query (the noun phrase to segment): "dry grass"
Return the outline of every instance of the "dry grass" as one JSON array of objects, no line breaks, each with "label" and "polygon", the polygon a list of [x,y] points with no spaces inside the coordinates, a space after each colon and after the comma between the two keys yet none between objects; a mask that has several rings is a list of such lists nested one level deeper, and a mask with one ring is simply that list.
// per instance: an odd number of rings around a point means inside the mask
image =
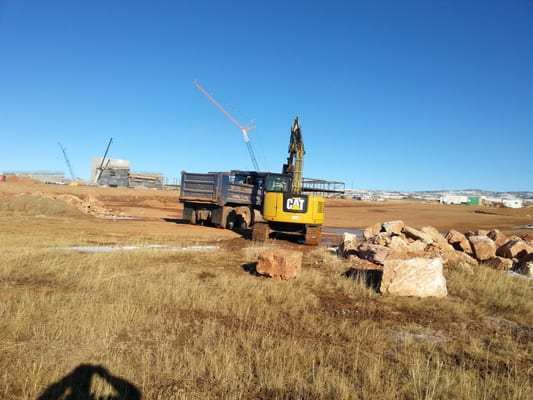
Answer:
[{"label": "dry grass", "polygon": [[[81,253],[56,248],[65,245],[108,244],[151,244],[153,239],[141,234],[137,237],[123,237],[101,229],[99,222],[85,232],[75,232],[75,217],[56,215],[33,218],[19,210],[0,213],[0,294],[0,399],[37,399],[41,393],[82,365],[101,366],[114,376],[128,381],[149,399],[533,399],[533,297],[529,284],[482,267],[472,276],[456,272],[447,272],[449,295],[446,299],[394,298],[378,294],[359,280],[340,277],[349,266],[321,248],[304,254],[304,272],[296,281],[280,282],[255,276],[246,270],[265,246],[281,246],[275,242],[259,245],[248,242],[244,249],[209,251],[136,250],[105,253]],[[93,377],[93,392],[102,397],[113,393],[107,378]]]}]

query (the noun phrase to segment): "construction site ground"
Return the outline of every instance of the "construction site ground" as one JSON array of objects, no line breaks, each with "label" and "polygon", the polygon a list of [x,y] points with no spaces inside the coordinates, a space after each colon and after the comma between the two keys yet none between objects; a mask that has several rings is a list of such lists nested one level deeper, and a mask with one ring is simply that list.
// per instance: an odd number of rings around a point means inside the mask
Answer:
[{"label": "construction site ground", "polygon": [[[134,240],[145,238],[151,241],[160,239],[166,242],[191,240],[203,243],[217,241],[239,242],[251,238],[250,232],[244,231],[237,232],[211,227],[190,225],[182,219],[183,206],[178,202],[179,192],[144,189],[108,188],[88,186],[75,186],[9,181],[0,183],[0,211],[24,211],[36,216],[69,214],[77,222],[67,227],[63,225],[51,225],[49,235],[55,235],[54,227],[64,233],[66,228],[69,232],[91,232],[97,242],[98,231],[105,232],[105,236],[113,235]],[[465,233],[482,229],[498,229],[509,235],[521,235],[532,232],[533,210],[531,205],[517,209],[462,205],[446,205],[435,202],[411,200],[364,201],[341,199],[327,199],[326,204],[326,218],[324,226],[324,236],[331,245],[342,232],[363,229],[378,223],[395,220],[402,220],[408,225],[414,227],[432,226],[444,233],[452,229]]]}]

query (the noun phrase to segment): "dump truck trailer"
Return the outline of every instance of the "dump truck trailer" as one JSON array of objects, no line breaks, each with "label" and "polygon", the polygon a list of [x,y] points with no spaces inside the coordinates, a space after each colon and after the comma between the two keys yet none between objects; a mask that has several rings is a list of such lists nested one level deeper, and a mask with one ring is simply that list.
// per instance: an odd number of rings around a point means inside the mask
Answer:
[{"label": "dump truck trailer", "polygon": [[184,204],[183,218],[193,224],[203,225],[207,224],[226,229],[246,228],[252,225],[254,221],[254,210],[260,210],[262,199],[262,188],[265,174],[261,174],[254,171],[242,171],[195,173],[183,171],[181,177],[181,185],[179,201]]}]

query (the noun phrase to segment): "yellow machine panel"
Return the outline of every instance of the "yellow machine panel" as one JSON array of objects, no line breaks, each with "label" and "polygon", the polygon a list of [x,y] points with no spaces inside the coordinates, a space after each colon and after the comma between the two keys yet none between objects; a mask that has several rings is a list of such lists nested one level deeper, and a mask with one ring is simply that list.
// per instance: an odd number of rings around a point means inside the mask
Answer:
[{"label": "yellow machine panel", "polygon": [[323,224],[324,220],[324,198],[320,196],[289,193],[269,192],[265,194],[263,205],[263,218],[267,221],[317,225]]}]

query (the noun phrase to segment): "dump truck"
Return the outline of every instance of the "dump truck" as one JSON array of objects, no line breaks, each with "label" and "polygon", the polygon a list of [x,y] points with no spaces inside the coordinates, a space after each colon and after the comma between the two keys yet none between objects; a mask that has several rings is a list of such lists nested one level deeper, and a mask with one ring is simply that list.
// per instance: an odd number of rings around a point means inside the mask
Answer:
[{"label": "dump truck", "polygon": [[254,221],[254,210],[260,210],[263,193],[263,183],[267,174],[254,171],[235,171],[225,172],[193,173],[182,170],[181,179],[181,184],[179,201],[183,203],[183,218],[192,224],[216,226],[220,228],[231,229],[239,228],[244,229],[252,225]]}]

